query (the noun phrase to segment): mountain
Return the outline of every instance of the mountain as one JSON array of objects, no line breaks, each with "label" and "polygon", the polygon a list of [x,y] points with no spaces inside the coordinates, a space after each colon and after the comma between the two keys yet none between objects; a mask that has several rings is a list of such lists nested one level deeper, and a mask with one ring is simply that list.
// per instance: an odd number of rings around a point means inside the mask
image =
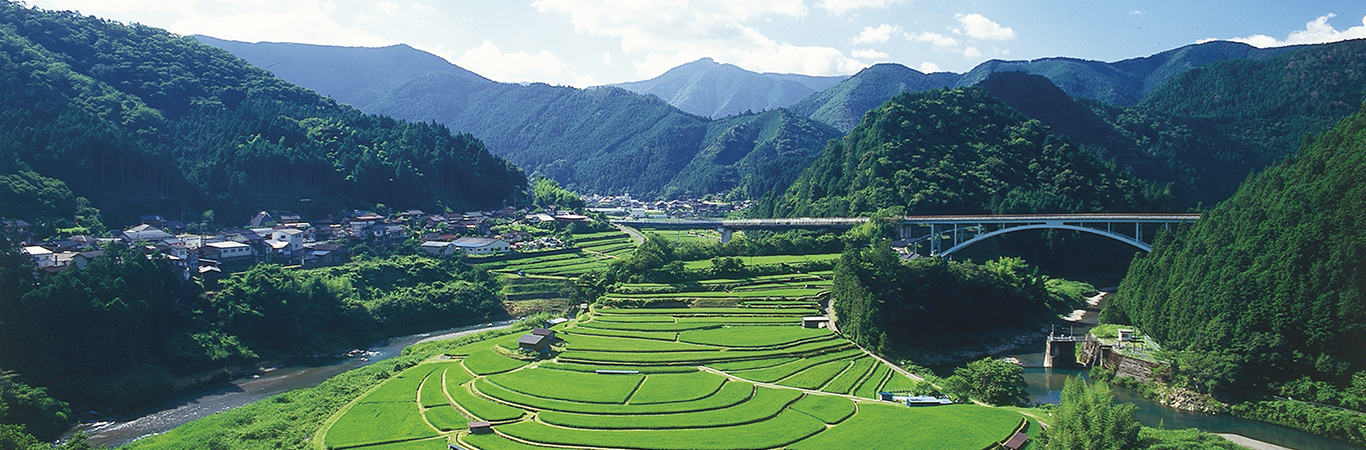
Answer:
[{"label": "mountain", "polygon": [[852,130],[863,117],[864,113],[875,108],[901,92],[916,92],[956,85],[960,75],[949,73],[925,74],[898,64],[888,63],[871,66],[834,86],[810,95],[789,107],[796,113],[830,125],[844,132]]},{"label": "mountain", "polygon": [[218,47],[269,71],[276,76],[362,110],[396,86],[425,74],[438,71],[448,72],[473,83],[493,83],[481,76],[450,63],[438,56],[401,44],[379,48],[351,47],[264,42],[251,43],[227,40],[195,34],[193,38],[211,46]]},{"label": "mountain", "polygon": [[[493,153],[505,157],[532,173],[546,174],[568,189],[583,192],[626,193],[645,198],[660,196],[700,196],[736,190],[740,196],[785,189],[797,172],[818,154],[827,140],[840,137],[836,129],[778,109],[715,120],[684,112],[653,95],[644,95],[613,87],[581,89],[536,83],[520,84],[493,82],[428,54],[402,45],[377,49],[270,43],[249,44],[199,37],[201,41],[220,45],[256,65],[267,67],[286,79],[338,99],[352,99],[364,112],[419,122],[433,122],[477,136]],[[814,77],[765,74],[757,80],[814,91],[801,83],[831,82]],[[356,76],[355,65],[368,66]],[[777,175],[757,177],[756,173]]]},{"label": "mountain", "polygon": [[1084,150],[1137,177],[1168,186],[1182,207],[1195,207],[1202,204],[1213,204],[1228,197],[1248,175],[1267,164],[1260,149],[1231,138],[1220,131],[1214,120],[1171,115],[1159,110],[1140,107],[1120,108],[1094,100],[1070,97],[1045,77],[1021,72],[996,72],[977,85],[1017,111],[1048,126],[1052,132],[1066,138]]},{"label": "mountain", "polygon": [[[38,175],[3,179],[27,185],[52,185],[43,179],[58,180],[82,201],[102,210],[116,224],[132,222],[138,214],[214,210],[219,217],[244,217],[252,211],[275,208],[324,213],[349,206],[369,206],[380,202],[395,207],[494,206],[520,198],[526,179],[516,167],[490,154],[478,140],[433,124],[408,123],[366,114],[279,79],[225,51],[151,27],[122,24],[72,12],[46,11],[6,0],[0,8],[0,73],[6,87],[0,96],[0,174],[29,173]],[[0,216],[10,217],[9,205],[0,205]]]},{"label": "mountain", "polygon": [[372,112],[418,121],[433,121],[480,136],[492,150],[535,173],[546,174],[575,192],[630,193],[638,197],[671,196],[698,196],[729,191],[761,165],[766,155],[808,161],[819,153],[826,140],[840,136],[833,128],[781,110],[714,121],[686,113],[653,96],[645,96],[610,86],[586,90],[535,83],[527,85],[501,83],[468,85],[447,72],[433,72],[402,85],[368,107]]},{"label": "mountain", "polygon": [[[1104,314],[1106,321],[1136,325],[1170,349],[1197,351],[1200,356],[1182,362],[1177,378],[1199,372],[1199,386],[1221,398],[1257,395],[1299,379],[1347,386],[1354,376],[1366,379],[1366,326],[1366,229],[1360,226],[1366,219],[1366,110],[1358,110],[1330,131],[1308,139],[1294,156],[1247,180],[1232,197],[1204,215],[1202,219],[1185,231],[1159,237],[1151,253],[1136,260]],[[1278,393],[1319,402],[1339,403],[1324,396]]]},{"label": "mountain", "polygon": [[1296,46],[1261,49],[1246,44],[1222,41],[1190,45],[1149,56],[1110,63],[1061,57],[1022,61],[989,60],[962,74],[945,73],[925,74],[898,64],[883,64],[875,65],[824,91],[816,93],[794,104],[791,109],[801,114],[826,123],[847,132],[857,123],[864,113],[900,92],[920,91],[942,87],[965,87],[975,85],[997,72],[1022,72],[1044,76],[1071,96],[1092,99],[1119,106],[1133,106],[1170,79],[1189,69],[1224,60],[1241,59],[1260,60],[1300,50],[1306,46]]},{"label": "mountain", "polygon": [[814,92],[826,89],[848,77],[844,76],[822,77],[792,74],[759,73],[748,71],[731,64],[720,64],[709,58],[703,58],[696,61],[678,66],[653,79],[609,85],[642,94],[655,95],[683,111],[706,117],[716,118],[734,115],[749,111],[761,111],[788,106]]},{"label": "mountain", "polygon": [[772,215],[792,217],[865,215],[890,208],[904,214],[981,214],[1156,210],[1171,208],[1172,198],[1147,184],[1117,171],[991,96],[986,89],[974,87],[900,94],[864,116],[863,121],[841,141],[832,141],[819,158],[807,168],[773,207]]}]

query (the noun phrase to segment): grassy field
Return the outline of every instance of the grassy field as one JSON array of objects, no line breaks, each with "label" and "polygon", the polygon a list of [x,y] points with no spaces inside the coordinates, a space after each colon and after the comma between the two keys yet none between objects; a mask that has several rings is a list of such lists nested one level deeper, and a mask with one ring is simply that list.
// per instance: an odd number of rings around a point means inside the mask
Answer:
[{"label": "grassy field", "polygon": [[[1012,410],[965,405],[914,408],[875,399],[877,391],[918,389],[921,383],[905,377],[829,330],[799,327],[801,316],[821,314],[817,301],[749,301],[746,293],[828,289],[827,277],[803,274],[801,280],[790,276],[672,285],[631,285],[629,289],[686,292],[712,292],[735,300],[734,307],[597,308],[555,328],[560,339],[553,352],[534,362],[510,358],[499,347],[514,348],[517,334],[447,349],[442,357],[405,370],[357,399],[332,418],[311,444],[315,450],[358,448],[385,450],[441,449],[448,441],[476,450],[543,450],[547,448],[593,447],[648,450],[789,448],[793,449],[920,448],[976,450],[1007,438],[1023,417]],[[476,420],[493,421],[494,434],[470,435],[465,422]],[[607,236],[588,241],[610,245],[614,238]]]}]

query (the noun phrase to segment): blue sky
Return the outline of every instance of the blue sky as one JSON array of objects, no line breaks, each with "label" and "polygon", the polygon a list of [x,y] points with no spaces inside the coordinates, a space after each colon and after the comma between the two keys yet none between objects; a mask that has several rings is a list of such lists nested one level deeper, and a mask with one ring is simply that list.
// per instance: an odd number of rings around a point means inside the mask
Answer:
[{"label": "blue sky", "polygon": [[76,11],[128,23],[137,22],[185,35],[203,34],[225,39],[353,46],[382,46],[403,43],[430,52],[494,80],[510,82],[535,81],[579,87],[652,78],[679,64],[706,57],[755,71],[825,75],[850,74],[877,62],[894,62],[925,71],[963,72],[989,59],[1031,59],[1060,56],[1109,61],[1145,56],[1189,44],[1215,39],[1244,41],[1261,47],[1366,38],[1366,1],[1282,1],[1163,0],[1153,1],[1072,0],[1043,2],[1016,0],[941,1],[908,0],[292,0],[26,0],[31,7]]}]

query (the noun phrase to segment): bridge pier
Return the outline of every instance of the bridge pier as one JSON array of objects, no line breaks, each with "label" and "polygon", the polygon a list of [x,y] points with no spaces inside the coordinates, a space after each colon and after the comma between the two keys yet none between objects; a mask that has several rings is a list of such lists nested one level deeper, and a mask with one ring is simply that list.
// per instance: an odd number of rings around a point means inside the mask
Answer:
[{"label": "bridge pier", "polygon": [[733,235],[733,229],[724,227],[719,227],[718,231],[721,235],[721,243],[723,244],[728,243],[732,239]]}]

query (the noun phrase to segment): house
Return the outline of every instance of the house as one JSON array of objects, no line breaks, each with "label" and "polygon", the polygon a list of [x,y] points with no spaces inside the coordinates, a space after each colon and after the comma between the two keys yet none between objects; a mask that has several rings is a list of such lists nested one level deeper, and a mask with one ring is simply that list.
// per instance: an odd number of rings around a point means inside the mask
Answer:
[{"label": "house", "polygon": [[561,318],[550,319],[552,320],[547,321],[547,326],[553,326],[558,325],[562,323],[568,322],[568,318],[559,317]]},{"label": "house", "polygon": [[537,223],[554,221],[555,217],[548,214],[542,213],[535,214],[525,215],[525,220],[531,223]]},{"label": "house", "polygon": [[57,264],[56,256],[52,251],[40,246],[27,246],[23,248],[25,253],[29,255],[36,267],[40,269],[51,267],[55,267]]},{"label": "house", "polygon": [[159,242],[166,239],[174,238],[174,236],[151,225],[142,224],[123,231],[121,237],[125,242],[130,244],[142,241],[153,242]]},{"label": "house", "polygon": [[252,228],[272,227],[276,224],[276,220],[268,211],[260,211],[249,220],[247,227]]},{"label": "house", "polygon": [[325,267],[338,265],[344,263],[349,260],[349,250],[338,244],[314,244],[312,245],[306,245],[304,255],[300,264],[305,268]]},{"label": "house", "polygon": [[303,222],[301,215],[293,212],[287,211],[277,211],[275,215],[278,219],[279,223],[286,224],[295,224]]},{"label": "house", "polygon": [[214,242],[206,244],[199,250],[202,258],[215,260],[220,263],[247,262],[255,259],[255,254],[250,245],[238,242],[228,241],[224,242]]},{"label": "house", "polygon": [[78,270],[82,270],[97,258],[101,257],[105,251],[101,250],[93,250],[78,253],[72,257],[71,265]]},{"label": "house", "polygon": [[457,246],[468,255],[481,255],[501,253],[506,252],[510,250],[511,244],[500,239],[477,237],[461,237],[451,243]]},{"label": "house", "polygon": [[820,328],[827,327],[830,318],[823,316],[810,316],[808,317],[803,317],[802,320],[804,328]]},{"label": "house", "polygon": [[420,246],[421,250],[428,254],[436,256],[451,256],[461,251],[461,247],[457,246],[453,242],[435,241],[425,241]]},{"label": "house", "polygon": [[486,421],[478,421],[476,422],[469,422],[467,425],[469,429],[472,434],[487,434],[492,433],[491,423]]},{"label": "house", "polygon": [[367,213],[352,218],[348,223],[353,235],[360,236],[364,236],[366,229],[384,221],[384,217],[373,213]]},{"label": "house", "polygon": [[276,229],[271,232],[271,238],[268,243],[274,250],[287,259],[296,259],[301,256],[303,249],[303,240],[305,232],[302,230],[290,228]]},{"label": "house", "polygon": [[27,234],[31,225],[25,221],[20,219],[0,219],[0,230],[10,233]]},{"label": "house", "polygon": [[536,328],[531,331],[530,334],[544,337],[548,340],[555,340],[556,331],[545,328]]},{"label": "house", "polygon": [[159,228],[164,226],[166,222],[165,218],[163,216],[154,214],[150,214],[146,215],[139,215],[139,223],[144,225],[148,225]]},{"label": "house", "polygon": [[541,352],[545,352],[549,350],[549,344],[550,340],[543,336],[532,334],[527,334],[520,337],[517,342],[520,349],[531,350]]}]

